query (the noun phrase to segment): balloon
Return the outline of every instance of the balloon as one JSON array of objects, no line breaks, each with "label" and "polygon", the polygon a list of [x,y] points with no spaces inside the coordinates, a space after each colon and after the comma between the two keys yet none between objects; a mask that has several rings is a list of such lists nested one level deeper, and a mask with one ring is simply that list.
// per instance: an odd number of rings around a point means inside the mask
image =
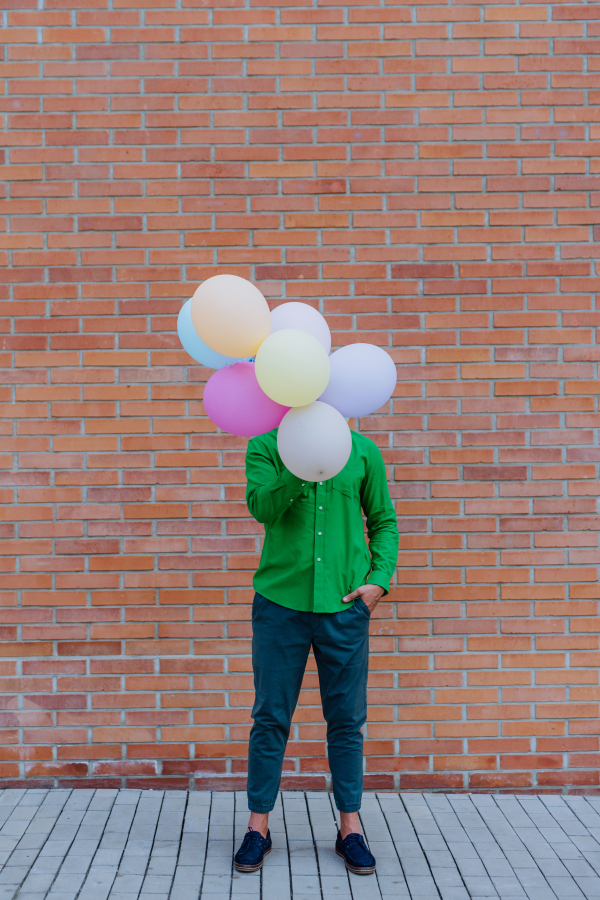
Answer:
[{"label": "balloon", "polygon": [[256,376],[261,387],[267,395],[277,402],[289,406],[304,406],[317,399],[326,387],[330,374],[329,358],[321,343],[312,335],[297,329],[282,329],[271,334],[260,346],[256,355]]},{"label": "balloon", "polygon": [[178,314],[177,327],[178,335],[184,349],[195,361],[205,366],[216,369],[238,362],[239,358],[231,357],[220,354],[208,347],[200,338],[194,328],[191,316],[191,299],[188,299]]},{"label": "balloon", "polygon": [[206,345],[221,354],[238,358],[254,356],[259,346],[270,333],[270,313],[268,305],[263,295],[251,282],[232,274],[221,274],[208,279],[199,286],[192,297],[191,316],[195,330]]},{"label": "balloon", "polygon": [[287,302],[275,308],[271,313],[271,333],[284,329],[291,328],[301,330],[312,334],[323,346],[328,355],[331,349],[331,336],[329,327],[323,316],[316,310],[308,304],[299,302]]},{"label": "balloon", "polygon": [[308,481],[322,481],[332,478],[342,470],[349,459],[352,448],[352,438],[350,430],[342,415],[331,406],[320,401],[315,401],[307,406],[291,409],[284,416],[279,426],[277,437],[277,445],[280,456],[286,468],[299,478]]},{"label": "balloon", "polygon": [[398,378],[395,364],[387,352],[381,348],[368,343],[355,343],[338,349],[330,356],[331,372],[329,383],[319,399],[335,407],[343,416],[358,417],[373,413],[389,400],[394,390]]},{"label": "balloon", "polygon": [[204,407],[211,420],[222,430],[234,435],[250,437],[265,433],[278,426],[281,420],[289,408],[275,403],[261,390],[256,379],[254,363],[243,361],[216,371],[209,379],[204,390]]}]

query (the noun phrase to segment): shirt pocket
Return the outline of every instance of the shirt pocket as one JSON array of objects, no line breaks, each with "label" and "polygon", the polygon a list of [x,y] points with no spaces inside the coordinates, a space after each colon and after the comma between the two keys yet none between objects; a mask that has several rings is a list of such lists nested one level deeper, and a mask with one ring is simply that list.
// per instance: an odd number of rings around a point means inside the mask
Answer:
[{"label": "shirt pocket", "polygon": [[344,469],[332,478],[332,486],[334,490],[348,498],[353,499],[358,497],[359,489],[361,481],[361,475],[357,472],[353,470],[347,471]]}]

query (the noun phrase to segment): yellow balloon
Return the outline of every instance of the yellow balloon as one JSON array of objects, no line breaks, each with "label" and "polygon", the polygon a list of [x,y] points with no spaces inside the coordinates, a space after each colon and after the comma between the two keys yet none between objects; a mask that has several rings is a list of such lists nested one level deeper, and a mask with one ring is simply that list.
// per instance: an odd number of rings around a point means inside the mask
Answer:
[{"label": "yellow balloon", "polygon": [[271,334],[261,345],[256,354],[255,371],[260,387],[271,399],[283,405],[293,407],[304,406],[316,400],[324,390],[328,383],[330,372],[329,358],[322,344],[313,335],[298,329],[283,329]]},{"label": "yellow balloon", "polygon": [[194,293],[191,304],[191,317],[196,332],[208,347],[224,355],[238,358],[254,356],[258,348],[270,332],[270,310],[262,293],[250,282],[238,276],[230,274],[221,274],[212,277],[203,282]]}]

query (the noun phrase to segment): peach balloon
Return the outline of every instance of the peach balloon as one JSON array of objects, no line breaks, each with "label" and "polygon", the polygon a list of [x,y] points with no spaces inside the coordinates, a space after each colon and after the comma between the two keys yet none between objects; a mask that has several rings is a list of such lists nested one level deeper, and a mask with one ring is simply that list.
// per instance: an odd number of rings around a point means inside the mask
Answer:
[{"label": "peach balloon", "polygon": [[252,283],[241,277],[230,274],[220,274],[207,279],[198,287],[193,296],[191,306],[191,315],[194,328],[201,339],[207,346],[221,354],[233,357],[252,357],[270,332],[270,313],[268,305],[263,295]]}]

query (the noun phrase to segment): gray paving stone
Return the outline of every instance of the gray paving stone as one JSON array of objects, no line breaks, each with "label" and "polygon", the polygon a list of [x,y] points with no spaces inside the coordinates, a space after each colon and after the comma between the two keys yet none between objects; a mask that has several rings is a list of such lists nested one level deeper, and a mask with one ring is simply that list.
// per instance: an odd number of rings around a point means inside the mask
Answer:
[{"label": "gray paving stone", "polygon": [[133,893],[138,894],[142,887],[144,878],[143,875],[123,874],[120,869],[113,883],[111,889],[111,896],[116,893]]},{"label": "gray paving stone", "polygon": [[[226,892],[214,892],[208,893],[204,891],[202,893],[202,900],[230,900],[230,893],[228,889]],[[310,899],[314,900],[314,897]]]},{"label": "gray paving stone", "polygon": [[[194,900],[198,900],[199,894],[201,887],[201,882],[191,884],[173,884],[170,896],[172,898],[178,896],[182,898],[189,896],[194,898]],[[202,898],[204,895],[204,891],[202,891]]]},{"label": "gray paving stone", "polygon": [[164,893],[168,894],[172,881],[172,876],[165,876],[148,874],[143,881],[142,892],[145,893],[160,894]]},{"label": "gray paving stone", "polygon": [[0,884],[20,884],[26,876],[29,870],[28,866],[7,866],[0,871]]},{"label": "gray paving stone", "polygon": [[29,874],[23,883],[21,888],[20,893],[44,893],[49,890],[54,879],[54,873],[41,873],[39,874]]},{"label": "gray paving stone", "polygon": [[85,873],[79,873],[75,874],[71,873],[63,873],[61,870],[61,874],[57,875],[51,887],[51,893],[60,892],[69,892],[73,891],[77,892],[81,887],[85,879]]},{"label": "gray paving stone", "polygon": [[[199,886],[176,886],[174,885],[171,891],[169,900],[198,900]],[[206,896],[203,891],[203,900]]]},{"label": "gray paving stone", "polygon": [[72,854],[70,853],[64,860],[61,867],[61,872],[66,873],[86,873],[92,864],[93,856]]},{"label": "gray paving stone", "polygon": [[203,871],[203,867],[199,866],[184,866],[178,865],[175,871],[173,885],[182,886],[186,884],[200,884],[202,879]]},{"label": "gray paving stone", "polygon": [[216,875],[205,875],[203,885],[203,893],[222,893],[227,892],[229,895],[231,880],[231,872],[226,874]]},{"label": "gray paving stone", "polygon": [[18,897],[24,900],[44,900],[47,896],[47,891],[39,892],[25,892],[22,887],[18,893]]}]

